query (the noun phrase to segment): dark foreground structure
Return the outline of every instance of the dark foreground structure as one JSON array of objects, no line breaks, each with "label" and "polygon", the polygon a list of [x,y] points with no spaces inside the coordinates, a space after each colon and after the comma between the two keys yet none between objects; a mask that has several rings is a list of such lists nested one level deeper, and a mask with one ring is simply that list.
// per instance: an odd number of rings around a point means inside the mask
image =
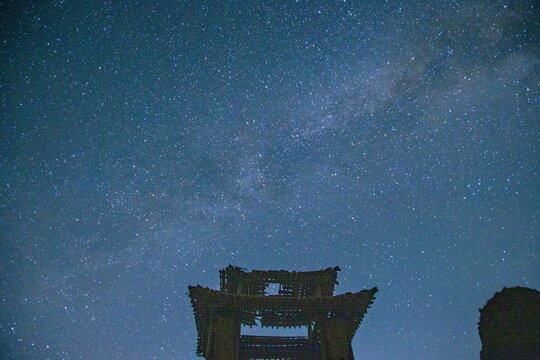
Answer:
[{"label": "dark foreground structure", "polygon": [[504,288],[504,289],[494,295],[480,311],[479,333],[482,344],[480,356],[482,360],[495,360],[540,359],[540,291],[523,287]]},{"label": "dark foreground structure", "polygon": [[[354,359],[351,343],[353,337],[364,315],[374,299],[377,288],[339,295],[333,295],[337,274],[340,269],[336,267],[318,271],[305,272],[273,271],[247,271],[238,267],[230,266],[220,271],[220,291],[198,286],[189,286],[189,293],[195,316],[196,327],[198,332],[197,355],[214,360],[280,359],[295,360],[350,360]],[[264,327],[290,328],[295,327],[307,327],[307,336],[250,336],[241,334],[241,325],[253,326],[259,324]],[[276,289],[276,294],[269,294],[269,289]]]}]

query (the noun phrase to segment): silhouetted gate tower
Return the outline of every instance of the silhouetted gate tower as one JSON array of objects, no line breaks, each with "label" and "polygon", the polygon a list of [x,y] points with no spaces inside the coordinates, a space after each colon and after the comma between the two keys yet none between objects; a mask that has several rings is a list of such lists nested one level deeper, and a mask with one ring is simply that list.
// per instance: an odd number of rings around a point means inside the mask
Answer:
[{"label": "silhouetted gate tower", "polygon": [[[238,267],[230,266],[220,271],[220,291],[199,286],[189,286],[189,293],[194,311],[196,326],[198,332],[197,355],[214,360],[276,359],[347,360],[354,359],[351,343],[353,337],[364,315],[373,301],[377,288],[338,295],[333,294],[339,267],[316,271],[305,272],[273,271],[261,271],[255,270],[248,272]],[[290,328],[295,327],[307,327],[307,336],[259,336],[241,335],[241,325],[253,326],[259,324],[264,327]],[[277,294],[269,294],[269,288],[277,288]]]}]

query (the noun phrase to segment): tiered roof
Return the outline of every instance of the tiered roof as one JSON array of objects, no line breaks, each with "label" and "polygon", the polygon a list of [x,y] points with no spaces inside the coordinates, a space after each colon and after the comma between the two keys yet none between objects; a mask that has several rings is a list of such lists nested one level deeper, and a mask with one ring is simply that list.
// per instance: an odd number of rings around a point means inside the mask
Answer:
[{"label": "tiered roof", "polygon": [[[220,271],[220,290],[215,290],[198,285],[188,287],[194,313],[198,336],[197,354],[204,356],[207,345],[210,324],[214,315],[230,315],[242,324],[252,326],[259,323],[264,327],[281,327],[316,326],[312,330],[316,334],[318,320],[335,319],[343,320],[343,332],[348,339],[352,338],[374,298],[377,288],[333,296],[339,267],[330,268],[318,271],[301,272],[277,271],[262,271],[256,270],[248,272],[238,267],[230,266]],[[241,336],[242,353],[261,354],[275,353],[278,357],[280,351],[312,351],[314,344],[304,337],[285,338],[281,337],[263,337]],[[279,284],[277,295],[265,295],[267,287],[274,283]]]}]

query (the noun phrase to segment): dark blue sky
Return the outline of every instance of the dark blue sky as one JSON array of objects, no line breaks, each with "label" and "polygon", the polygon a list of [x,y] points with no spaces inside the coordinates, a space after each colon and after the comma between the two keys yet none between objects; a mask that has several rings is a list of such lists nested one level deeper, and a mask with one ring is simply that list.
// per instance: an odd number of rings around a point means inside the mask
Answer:
[{"label": "dark blue sky", "polygon": [[218,287],[218,270],[232,263],[249,269],[313,270],[337,265],[341,267],[339,293],[378,286],[377,298],[353,340],[353,349],[361,359],[478,359],[480,348],[477,326],[479,308],[502,286],[540,287],[539,243],[540,165],[540,43],[539,6],[533,1],[416,1],[403,4],[379,1],[281,2],[65,1],[4,1],[0,3],[0,276],[1,280],[0,343],[3,359],[195,359],[196,331],[187,292],[190,283]]}]

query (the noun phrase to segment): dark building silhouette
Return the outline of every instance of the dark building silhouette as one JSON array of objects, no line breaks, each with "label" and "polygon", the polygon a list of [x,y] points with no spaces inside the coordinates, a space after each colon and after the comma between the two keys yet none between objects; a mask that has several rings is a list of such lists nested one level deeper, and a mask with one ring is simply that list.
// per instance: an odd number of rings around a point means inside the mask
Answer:
[{"label": "dark building silhouette", "polygon": [[525,359],[540,359],[540,291],[523,287],[504,288],[493,296],[480,311],[479,332],[482,345],[480,356],[482,360],[489,360],[502,359],[506,360]]},{"label": "dark building silhouette", "polygon": [[[189,293],[194,312],[198,335],[197,354],[213,360],[275,359],[306,360],[350,360],[354,359],[351,343],[353,337],[364,315],[372,303],[377,289],[364,290],[359,292],[334,295],[338,267],[317,271],[306,272],[272,271],[247,271],[238,267],[230,266],[220,271],[220,291],[198,286],[189,286]],[[285,328],[298,327],[307,327],[307,336],[253,336],[241,334],[241,325],[253,326],[259,323],[263,327]],[[275,294],[269,294],[269,288],[275,289]]]}]

